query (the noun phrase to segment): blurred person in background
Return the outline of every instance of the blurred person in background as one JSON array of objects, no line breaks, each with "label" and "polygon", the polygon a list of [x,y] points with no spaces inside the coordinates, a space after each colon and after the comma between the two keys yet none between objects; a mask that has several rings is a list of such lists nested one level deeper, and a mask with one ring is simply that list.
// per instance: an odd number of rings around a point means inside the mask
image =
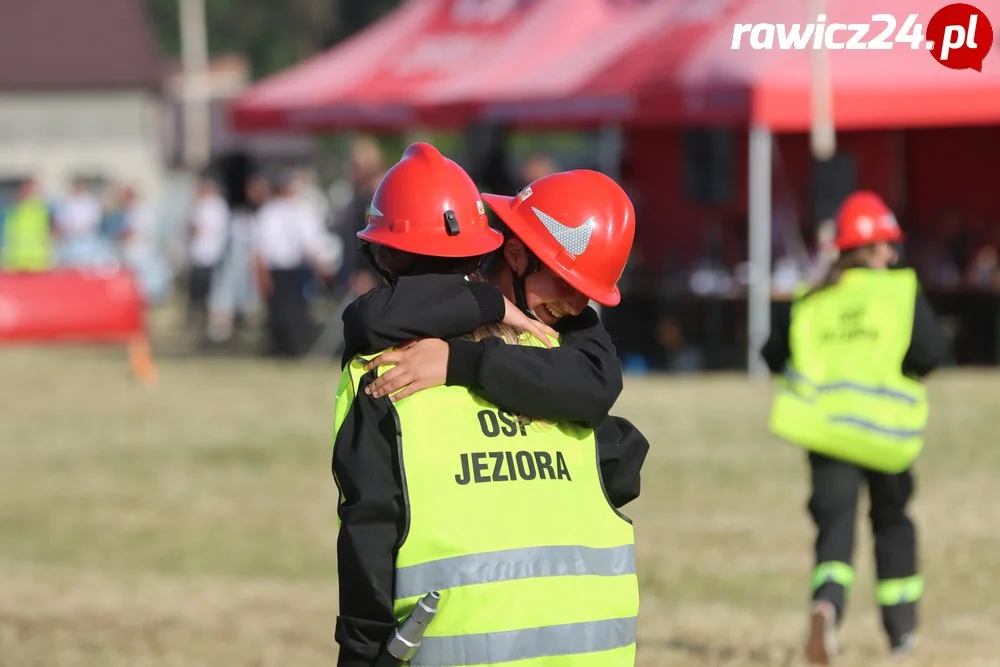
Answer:
[{"label": "blurred person in background", "polygon": [[334,214],[334,227],[339,235],[344,249],[344,261],[341,268],[342,281],[346,285],[349,299],[367,292],[378,285],[377,273],[369,258],[359,250],[357,235],[367,224],[369,206],[375,191],[385,173],[384,158],[381,147],[373,137],[362,134],[353,141],[346,171],[352,194],[346,205]]},{"label": "blurred person in background", "polygon": [[975,251],[965,273],[965,281],[967,285],[976,289],[989,290],[1000,290],[1000,256],[996,247],[991,244],[985,244]]},{"label": "blurred person in background", "polygon": [[687,340],[682,323],[676,316],[662,317],[657,325],[657,340],[660,346],[662,357],[661,365],[670,373],[701,373],[704,369],[704,359],[701,351]]},{"label": "blurred person in background", "polygon": [[155,211],[152,205],[140,197],[133,185],[125,184],[120,187],[119,200],[122,219],[117,235],[117,242],[123,262],[136,275],[147,304],[154,305],[162,303],[168,296],[171,277],[170,269],[165,258],[158,248]]},{"label": "blurred person in background", "polygon": [[59,264],[63,266],[94,266],[110,259],[109,248],[100,239],[101,226],[104,216],[104,208],[100,199],[88,190],[85,180],[81,178],[75,178],[72,182],[69,194],[60,202],[55,211],[56,232],[59,240]]},{"label": "blurred person in background", "polygon": [[963,271],[969,264],[975,248],[975,239],[971,222],[955,209],[948,209],[941,212],[936,225],[932,227],[935,242],[944,248],[947,252],[947,266],[950,270],[948,275],[944,276],[950,283],[955,284],[961,281]]},{"label": "blurred person in background", "polygon": [[807,277],[807,282],[811,285],[818,284],[828,273],[830,268],[837,259],[839,252],[836,246],[837,224],[836,219],[825,219],[817,227],[815,239],[816,245],[811,264]]},{"label": "blurred person in background", "polygon": [[914,486],[911,467],[922,449],[928,410],[926,390],[920,380],[946,361],[948,351],[945,337],[912,269],[887,270],[897,262],[902,233],[891,211],[875,193],[857,192],[847,199],[838,214],[836,244],[841,253],[822,281],[794,302],[789,328],[775,330],[761,352],[772,372],[784,372],[784,383],[773,404],[769,425],[775,434],[808,450],[812,490],[808,508],[817,529],[812,590],[813,603],[805,657],[814,664],[829,664],[836,651],[836,633],[856,574],[852,563],[859,489],[868,483],[878,582],[877,597],[892,654],[907,655],[915,645],[918,603],[925,587],[918,568],[916,530],[907,510]]},{"label": "blurred person in background", "polygon": [[798,263],[794,257],[787,255],[781,255],[774,263],[772,274],[772,297],[777,299],[786,300],[792,297],[802,283],[804,277]]},{"label": "blurred person in background", "polygon": [[270,185],[263,175],[257,174],[249,178],[246,184],[247,205],[233,210],[229,227],[228,250],[213,280],[209,300],[209,324],[208,333],[210,341],[218,343],[230,339],[235,327],[240,325],[249,313],[257,308],[260,297],[253,265],[254,243],[259,213],[271,196]]},{"label": "blurred person in background", "polygon": [[956,288],[962,284],[963,271],[971,254],[971,239],[964,229],[959,215],[954,210],[945,210],[939,213],[921,238],[917,238],[910,250],[910,259],[927,283],[936,287]]},{"label": "blurred person in background", "polygon": [[200,331],[206,326],[208,298],[211,291],[213,275],[222,260],[227,248],[230,219],[229,205],[219,192],[218,184],[209,177],[202,177],[189,219],[188,236],[188,324]]},{"label": "blurred person in background", "polygon": [[323,221],[331,218],[331,203],[329,195],[320,187],[318,174],[312,169],[301,168],[293,170],[292,176],[298,196],[310,205]]},{"label": "blurred person in background", "polygon": [[266,303],[267,317],[265,354],[269,356],[300,357],[308,351],[318,333],[318,326],[311,317],[305,291],[306,276],[311,272],[324,282],[331,281],[337,266],[320,217],[308,203],[297,195],[294,181],[286,172],[275,176],[272,185],[274,194],[258,213],[253,244],[253,260],[258,287]]},{"label": "blurred person in background", "polygon": [[33,178],[28,178],[20,185],[15,202],[5,213],[2,220],[2,233],[0,237],[0,269],[7,272],[46,271],[51,269],[55,262],[53,235],[49,210],[45,202],[38,193],[37,184]]},{"label": "blurred person in background", "polygon": [[99,237],[104,241],[120,249],[121,242],[126,233],[127,203],[129,196],[128,190],[129,186],[125,184],[118,184],[107,189],[108,201],[99,230]]},{"label": "blurred person in background", "polygon": [[[441,387],[407,399],[389,401],[367,391],[379,375],[376,360],[348,359],[337,396],[333,469],[340,494],[338,552],[340,607],[335,638],[341,646],[338,667],[368,667],[381,662],[383,646],[397,624],[429,590],[441,591],[441,608],[416,655],[421,664],[443,664],[460,654],[468,664],[485,665],[528,659],[540,665],[553,654],[561,665],[571,658],[612,667],[634,665],[638,598],[631,522],[615,510],[638,496],[639,471],[649,443],[633,428],[631,438],[566,423],[534,423],[457,387]],[[391,285],[423,280],[484,285],[476,271],[481,255],[499,247],[505,239],[489,227],[478,189],[463,169],[425,143],[410,146],[376,191],[368,227],[359,234],[384,279]],[[554,352],[535,347],[516,325],[518,321],[544,340],[548,330],[514,309],[515,321],[494,322],[468,335],[470,345],[484,336],[506,348]],[[495,449],[499,433],[525,439],[527,452],[496,453],[487,474],[475,450]],[[523,560],[549,573],[591,576],[490,577]],[[637,451],[638,466],[617,465],[625,451]],[[515,630],[534,638],[514,645],[504,636]],[[486,624],[470,610],[492,608]],[[531,480],[559,478],[564,484],[544,485]],[[462,574],[464,560],[471,563],[472,580]],[[504,302],[494,294],[492,309],[500,312]],[[490,480],[522,483],[480,485]],[[544,413],[547,403],[532,406]]]},{"label": "blurred person in background", "polygon": [[520,176],[521,183],[521,187],[527,186],[543,177],[558,172],[558,167],[555,161],[549,156],[543,153],[534,153],[529,155],[522,165]]}]

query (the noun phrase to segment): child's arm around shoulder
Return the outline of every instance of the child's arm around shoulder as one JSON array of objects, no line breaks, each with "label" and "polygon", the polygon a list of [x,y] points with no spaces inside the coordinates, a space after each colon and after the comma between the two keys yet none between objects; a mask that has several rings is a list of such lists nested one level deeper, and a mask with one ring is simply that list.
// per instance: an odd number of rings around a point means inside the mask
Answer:
[{"label": "child's arm around shoulder", "polygon": [[397,623],[393,613],[394,557],[403,519],[404,507],[395,431],[388,432],[387,425],[394,424],[388,399],[374,399],[364,394],[363,388],[373,378],[371,374],[365,376],[336,435],[332,463],[333,472],[340,494],[338,512],[340,523],[337,546],[340,611],[336,624],[335,638],[340,646],[339,667],[370,667]]}]

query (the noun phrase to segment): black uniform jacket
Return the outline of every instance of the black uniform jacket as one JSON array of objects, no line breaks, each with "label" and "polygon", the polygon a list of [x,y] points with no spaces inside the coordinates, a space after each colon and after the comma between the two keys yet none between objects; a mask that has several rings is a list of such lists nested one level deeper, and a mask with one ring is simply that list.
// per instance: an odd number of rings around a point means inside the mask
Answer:
[{"label": "black uniform jacket", "polygon": [[[553,420],[584,423],[593,427],[605,420],[623,388],[622,369],[613,344],[594,309],[588,308],[578,316],[563,318],[555,328],[561,335],[561,347],[552,349],[508,344],[496,337],[482,341],[450,340],[446,385],[464,386],[512,413]],[[499,322],[505,313],[502,293],[490,283],[468,281],[456,275],[426,275],[400,278],[395,287],[373,289],[348,306],[343,315],[345,347],[343,365],[359,354],[370,354],[398,344],[425,337],[448,339],[467,334],[484,325]]]},{"label": "black uniform jacket", "polygon": [[[475,343],[461,340],[450,341],[448,384],[468,387],[507,411],[550,420],[580,422],[595,427],[601,477],[610,502],[620,508],[640,495],[640,471],[649,447],[646,438],[627,420],[607,415],[622,386],[621,368],[613,346],[596,313],[589,308],[578,317],[564,318],[557,328],[562,336],[562,347],[554,349],[509,345],[496,338]],[[393,604],[394,561],[405,518],[396,441],[396,422],[388,398],[373,399],[362,392],[376,375],[368,372],[338,434],[332,467],[344,499],[340,507],[341,528],[337,546],[340,577],[340,611],[335,635],[340,647],[340,667],[368,667],[394,627]],[[346,349],[345,362],[359,354],[370,354],[417,337],[450,338],[502,319],[504,303],[498,289],[486,283],[469,282],[460,276],[440,276],[402,278],[395,287],[375,289],[349,306],[344,315]]]},{"label": "black uniform jacket", "polygon": [[[903,360],[902,368],[903,374],[913,378],[923,378],[947,361],[950,355],[949,345],[932,307],[922,292],[918,290],[914,313],[913,329],[910,346]],[[777,326],[762,349],[762,355],[770,370],[775,373],[782,372],[791,355],[789,343],[791,321],[789,317]]]}]

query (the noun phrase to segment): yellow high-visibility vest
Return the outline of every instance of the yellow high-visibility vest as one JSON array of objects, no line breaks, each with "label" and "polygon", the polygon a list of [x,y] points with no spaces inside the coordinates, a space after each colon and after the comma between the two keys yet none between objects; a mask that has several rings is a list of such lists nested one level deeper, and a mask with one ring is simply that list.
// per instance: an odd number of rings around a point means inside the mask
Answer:
[{"label": "yellow high-visibility vest", "polygon": [[926,388],[918,381],[902,375],[902,363],[910,344],[918,282],[913,270],[881,271],[859,268],[846,270],[838,283],[793,303],[789,344],[791,354],[780,389],[773,402],[770,423],[771,430],[784,439],[818,453],[883,472],[901,472],[911,465],[923,448],[928,411]]},{"label": "yellow high-visibility vest", "polygon": [[[419,392],[392,405],[406,506],[406,534],[396,557],[395,615],[404,620],[420,597],[433,590],[441,592],[440,612],[430,626],[411,665],[429,667],[498,665],[516,661],[517,667],[633,667],[639,599],[632,522],[609,503],[601,481],[594,430],[567,424],[524,423],[464,388],[443,386]],[[338,432],[366,375],[363,366],[369,357],[354,359],[344,371],[337,397],[335,428]]]},{"label": "yellow high-visibility vest", "polygon": [[7,271],[46,271],[53,267],[54,261],[48,210],[43,202],[37,199],[30,199],[15,204],[10,210],[3,221],[2,248],[0,252],[0,267]]}]

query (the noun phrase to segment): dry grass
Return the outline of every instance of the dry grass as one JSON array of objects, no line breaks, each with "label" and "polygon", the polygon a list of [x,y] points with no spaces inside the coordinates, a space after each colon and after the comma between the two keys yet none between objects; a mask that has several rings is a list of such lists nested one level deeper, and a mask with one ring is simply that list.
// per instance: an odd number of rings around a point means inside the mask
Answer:
[{"label": "dry grass", "polygon": [[[326,667],[336,663],[331,631],[337,611],[335,491],[328,472],[335,371],[332,367],[269,364],[255,361],[174,359],[163,363],[161,386],[147,391],[129,382],[121,355],[111,351],[25,350],[0,353],[0,667]],[[637,525],[643,591],[640,665],[669,667],[796,665],[805,622],[812,530],[804,509],[807,490],[803,454],[768,437],[764,423],[770,392],[741,378],[722,377],[678,380],[630,380],[617,410],[646,431],[654,447],[646,468],[643,497],[630,508]],[[931,445],[919,467],[917,513],[928,585],[920,650],[907,664],[958,667],[1000,664],[1000,509],[997,399],[1000,380],[996,374],[951,373],[934,378]],[[843,635],[846,666],[880,665],[886,655],[872,600],[871,546],[865,522],[859,526],[859,580]]]}]

